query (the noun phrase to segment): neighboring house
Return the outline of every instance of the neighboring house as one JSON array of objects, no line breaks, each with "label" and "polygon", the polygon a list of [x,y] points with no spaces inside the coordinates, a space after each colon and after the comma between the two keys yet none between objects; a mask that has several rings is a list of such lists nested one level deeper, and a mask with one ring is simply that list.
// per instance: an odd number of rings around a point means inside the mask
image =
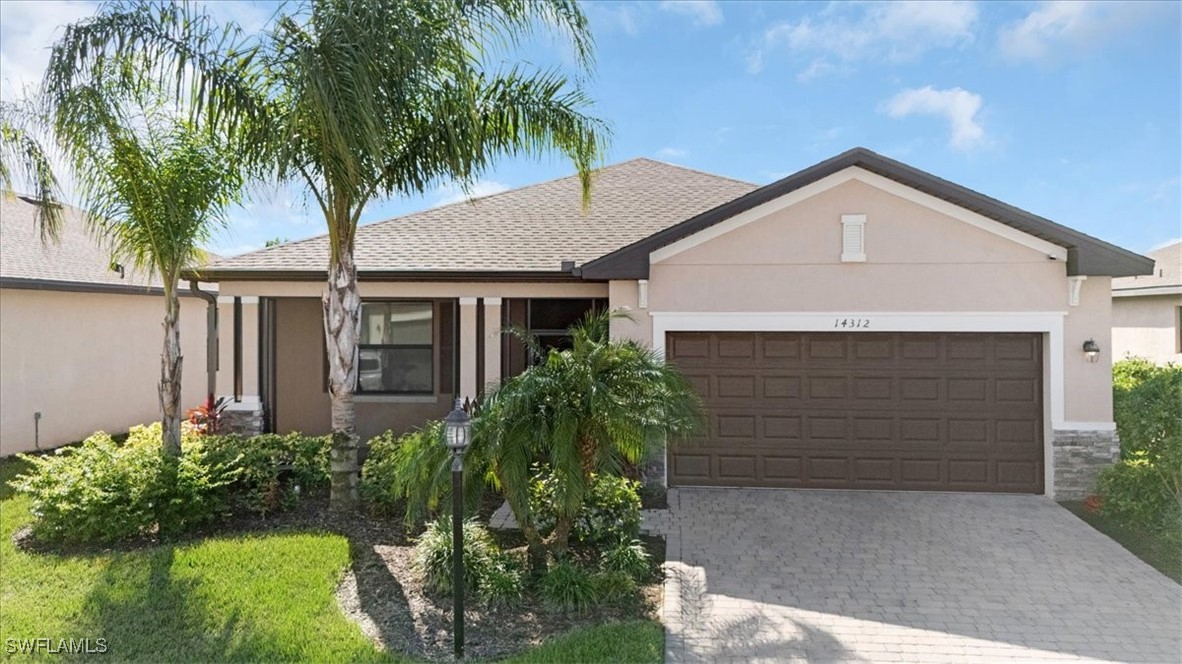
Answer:
[{"label": "neighboring house", "polygon": [[[565,328],[593,307],[627,308],[635,319],[614,322],[613,335],[651,345],[683,369],[706,401],[710,425],[700,441],[671,448],[657,471],[669,485],[691,485],[1029,492],[1068,498],[1088,491],[1098,469],[1114,459],[1118,448],[1112,423],[1110,279],[1152,273],[1153,261],[884,157],[857,148],[764,187],[641,158],[604,168],[596,174],[590,210],[582,211],[578,179],[565,178],[364,226],[358,232],[356,253],[363,307],[356,422],[361,436],[408,429],[448,413],[454,396],[475,397],[483,385],[521,371],[531,359],[502,330],[512,324],[530,329],[550,345],[562,346]],[[219,375],[219,392],[240,385],[243,403],[260,402],[265,428],[325,433],[331,428],[320,301],[329,249],[323,236],[220,261],[202,273],[230,301],[258,307],[258,315],[239,318],[236,327],[257,323],[230,352],[241,355],[236,375]],[[1082,350],[1089,339],[1100,347],[1093,359]]]},{"label": "neighboring house", "polygon": [[1114,279],[1112,284],[1113,320],[1112,341],[1114,356],[1118,359],[1128,356],[1139,356],[1158,363],[1182,363],[1182,242],[1177,242],[1147,254],[1157,263],[1152,274]]},{"label": "neighboring house", "polygon": [[[59,243],[43,243],[34,220],[35,205],[25,198],[0,199],[0,456],[63,445],[102,430],[115,434],[127,431],[133,425],[155,421],[160,417],[158,393],[164,303],[159,282],[115,263],[84,228],[82,212],[68,207]],[[204,400],[206,389],[206,302],[195,297],[181,298],[181,336],[185,362],[183,370],[183,404],[194,407]]]}]

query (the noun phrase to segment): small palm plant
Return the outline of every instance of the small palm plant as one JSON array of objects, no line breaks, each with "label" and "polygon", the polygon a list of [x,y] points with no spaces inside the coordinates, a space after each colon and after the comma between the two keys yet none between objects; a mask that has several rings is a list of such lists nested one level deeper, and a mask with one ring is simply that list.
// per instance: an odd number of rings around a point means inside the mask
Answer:
[{"label": "small palm plant", "polygon": [[[570,329],[572,344],[569,350],[543,350],[534,338],[518,333],[542,361],[488,393],[476,423],[476,439],[494,480],[501,487],[528,542],[532,562],[538,564],[548,552],[561,559],[568,549],[571,529],[583,505],[594,472],[620,473],[629,464],[638,464],[663,447],[669,437],[690,435],[700,428],[703,418],[701,401],[686,378],[652,350],[635,342],[610,338],[610,321],[627,315],[619,312],[594,312]],[[556,482],[554,493],[556,520],[549,542],[544,542],[529,510],[530,464],[536,460],[549,462]]]},{"label": "small palm plant", "polygon": [[180,343],[178,283],[182,269],[205,262],[203,246],[224,223],[226,208],[238,198],[243,183],[233,151],[214,134],[199,129],[161,100],[146,83],[138,95],[127,95],[103,84],[100,76],[67,89],[53,99],[55,131],[75,171],[87,225],[110,249],[113,256],[161,279],[164,295],[164,334],[159,395],[163,418],[163,452],[174,457],[181,454],[181,387],[182,357]]}]

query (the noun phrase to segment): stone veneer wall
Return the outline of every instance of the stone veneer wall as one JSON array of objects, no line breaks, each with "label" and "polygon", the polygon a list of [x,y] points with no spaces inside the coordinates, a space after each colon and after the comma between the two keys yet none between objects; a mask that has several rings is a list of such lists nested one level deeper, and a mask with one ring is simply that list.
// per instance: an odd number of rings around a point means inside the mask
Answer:
[{"label": "stone veneer wall", "polygon": [[244,402],[232,404],[221,412],[219,426],[221,433],[230,433],[249,436],[257,435],[263,433],[264,423],[262,405],[258,401],[248,404]]},{"label": "stone veneer wall", "polygon": [[1082,498],[1095,491],[1097,477],[1102,469],[1114,463],[1119,458],[1120,444],[1116,431],[1079,430],[1054,430],[1053,435],[1053,451],[1055,496],[1056,500],[1070,500]]}]

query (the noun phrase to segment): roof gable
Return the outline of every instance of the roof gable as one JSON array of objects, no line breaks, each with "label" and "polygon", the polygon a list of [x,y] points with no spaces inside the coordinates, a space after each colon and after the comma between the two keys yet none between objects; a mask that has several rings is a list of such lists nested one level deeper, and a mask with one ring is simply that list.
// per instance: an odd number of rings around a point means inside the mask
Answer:
[{"label": "roof gable", "polygon": [[1068,274],[1127,276],[1150,273],[1153,264],[1151,260],[1056,223],[862,148],[856,148],[735,199],[586,264],[581,271],[585,279],[625,279],[648,278],[650,256],[663,248],[780,198],[806,188],[848,169],[854,168],[909,188],[929,197],[949,204],[1066,250]]}]

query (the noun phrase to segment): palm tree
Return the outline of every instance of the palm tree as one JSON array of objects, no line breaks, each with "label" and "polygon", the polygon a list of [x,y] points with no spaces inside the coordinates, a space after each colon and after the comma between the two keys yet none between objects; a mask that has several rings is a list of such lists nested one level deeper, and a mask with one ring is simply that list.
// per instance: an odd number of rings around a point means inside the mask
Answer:
[{"label": "palm tree", "polygon": [[626,315],[618,312],[594,312],[570,330],[573,345],[567,350],[543,350],[533,338],[520,334],[540,362],[491,391],[481,405],[475,436],[479,457],[487,461],[496,484],[500,486],[528,542],[532,561],[543,560],[546,547],[529,511],[530,464],[539,459],[550,464],[556,482],[555,499],[556,524],[549,542],[550,554],[564,556],[573,524],[581,509],[594,472],[620,473],[625,466],[639,464],[671,438],[696,433],[703,419],[701,402],[686,378],[652,350],[633,341],[610,339],[610,320]]},{"label": "palm tree", "polygon": [[36,218],[43,241],[56,240],[62,223],[62,205],[60,199],[59,184],[49,157],[49,153],[37,136],[35,115],[27,104],[23,105],[9,102],[0,102],[0,188],[4,189],[6,195],[12,195],[14,188],[14,179],[33,187],[32,196],[37,202]]},{"label": "palm tree", "polygon": [[354,253],[356,231],[365,206],[376,199],[425,192],[441,182],[456,181],[466,188],[501,156],[540,155],[555,149],[572,159],[582,179],[585,202],[606,134],[605,124],[583,112],[589,103],[584,91],[558,71],[496,65],[520,42],[542,27],[570,40],[579,72],[590,70],[591,42],[587,21],[575,0],[422,0],[415,2],[382,2],[371,0],[309,0],[279,12],[266,33],[244,41],[191,6],[142,0],[112,5],[97,17],[70,27],[53,50],[45,84],[52,97],[69,88],[76,74],[111,61],[144,64],[159,72],[180,73],[176,93],[211,122],[240,136],[243,154],[277,178],[300,184],[321,210],[328,230],[330,249],[323,307],[332,419],[332,506],[347,508],[356,503],[358,442],[353,399],[357,378],[361,304]]},{"label": "palm tree", "polygon": [[181,383],[183,359],[180,346],[178,281],[182,269],[205,262],[203,246],[223,224],[227,207],[236,200],[243,183],[233,152],[226,143],[199,129],[158,100],[147,85],[138,96],[128,97],[97,79],[74,87],[53,106],[56,134],[73,167],[87,226],[109,247],[113,256],[162,279],[165,309],[159,398],[163,416],[162,450],[173,458],[181,454]]}]

